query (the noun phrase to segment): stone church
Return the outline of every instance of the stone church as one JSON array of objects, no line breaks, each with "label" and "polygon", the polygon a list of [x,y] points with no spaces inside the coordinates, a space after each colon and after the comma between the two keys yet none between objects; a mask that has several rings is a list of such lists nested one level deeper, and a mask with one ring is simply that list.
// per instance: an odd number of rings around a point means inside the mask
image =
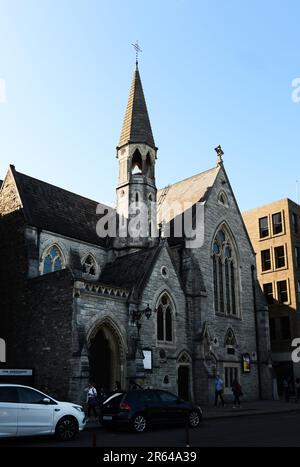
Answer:
[{"label": "stone church", "polygon": [[[204,404],[214,400],[214,377],[218,372],[225,381],[225,394],[231,395],[230,384],[236,376],[240,381],[247,400],[271,397],[271,382],[268,310],[257,282],[254,253],[223,163],[221,146],[217,148],[217,164],[210,169],[158,190],[155,181],[157,154],[139,72],[136,65],[117,152],[119,168],[115,209],[18,172],[11,164],[0,189],[0,211],[1,255],[0,334],[7,342],[7,363],[1,363],[0,368],[32,368],[34,372],[34,386],[59,398],[82,402],[83,389],[89,380],[110,391],[117,380],[125,389],[133,380],[143,387],[164,388],[185,398]],[[188,210],[194,223],[196,205],[201,206],[201,221],[198,227],[202,233],[201,243],[192,248],[186,234],[174,235],[175,221]],[[131,236],[120,235],[120,228],[133,216],[131,206],[155,205],[148,215],[149,228],[146,235]],[[116,235],[100,236],[97,227],[105,214],[116,218]],[[167,206],[174,206],[170,215]]]}]

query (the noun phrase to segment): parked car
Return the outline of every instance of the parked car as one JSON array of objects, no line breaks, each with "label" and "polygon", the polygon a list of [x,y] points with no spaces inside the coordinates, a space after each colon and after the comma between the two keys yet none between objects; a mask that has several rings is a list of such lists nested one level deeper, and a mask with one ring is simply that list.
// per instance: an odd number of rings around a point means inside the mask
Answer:
[{"label": "parked car", "polygon": [[31,387],[21,385],[7,384],[0,384],[0,437],[7,437],[55,434],[60,440],[70,440],[80,431],[85,427],[85,415],[83,409],[80,405],[74,404],[67,402],[61,402]]},{"label": "parked car", "polygon": [[192,427],[198,427],[202,419],[202,411],[199,406],[184,400],[169,392],[161,390],[152,390],[132,390],[114,393],[103,402],[100,418],[100,423],[105,427],[118,427],[127,426],[132,428],[137,432],[144,432],[149,426],[169,424],[183,424],[188,423]]}]

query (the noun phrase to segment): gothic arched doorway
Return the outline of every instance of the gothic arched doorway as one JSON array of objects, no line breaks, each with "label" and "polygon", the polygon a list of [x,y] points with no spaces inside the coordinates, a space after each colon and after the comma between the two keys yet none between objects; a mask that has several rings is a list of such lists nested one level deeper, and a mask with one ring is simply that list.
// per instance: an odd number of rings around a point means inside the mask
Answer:
[{"label": "gothic arched doorway", "polygon": [[185,365],[180,365],[178,368],[178,396],[183,399],[185,400],[189,400],[190,399],[189,394],[189,383],[190,385],[189,378],[189,366]]},{"label": "gothic arched doorway", "polygon": [[89,376],[91,381],[93,381],[98,389],[103,388],[107,392],[112,390],[116,381],[120,381],[121,385],[124,386],[124,370],[123,353],[120,347],[120,342],[114,330],[108,324],[104,324],[101,326],[96,328],[89,339],[88,351],[89,361]]},{"label": "gothic arched doorway", "polygon": [[185,400],[189,400],[193,399],[191,388],[191,358],[187,352],[183,351],[179,356],[177,362],[177,370],[178,396]]}]

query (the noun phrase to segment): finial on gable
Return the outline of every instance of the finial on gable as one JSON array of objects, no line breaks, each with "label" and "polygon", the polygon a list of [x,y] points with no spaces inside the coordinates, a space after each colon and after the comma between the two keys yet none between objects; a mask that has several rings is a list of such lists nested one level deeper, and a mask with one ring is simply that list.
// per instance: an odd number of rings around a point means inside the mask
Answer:
[{"label": "finial on gable", "polygon": [[221,145],[218,145],[215,149],[215,150],[217,154],[217,166],[222,166],[223,164],[223,159],[224,151],[222,149]]}]

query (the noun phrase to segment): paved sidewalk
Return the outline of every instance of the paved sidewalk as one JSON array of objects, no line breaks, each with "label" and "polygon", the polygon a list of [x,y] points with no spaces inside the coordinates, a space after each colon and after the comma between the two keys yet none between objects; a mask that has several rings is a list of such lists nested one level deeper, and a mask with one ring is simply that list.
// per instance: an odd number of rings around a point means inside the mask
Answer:
[{"label": "paved sidewalk", "polygon": [[[226,404],[225,407],[204,406],[202,407],[204,419],[215,419],[246,416],[257,415],[265,415],[277,413],[300,412],[300,403],[295,403],[293,399],[288,403],[284,401],[275,401],[263,400],[265,401],[246,402],[239,408],[234,409],[231,404]],[[91,429],[100,428],[100,424],[97,420],[93,419],[86,424],[86,429]]]},{"label": "paved sidewalk", "polygon": [[219,406],[220,407],[208,406],[203,407],[203,415],[205,419],[212,419],[228,417],[232,417],[254,415],[270,414],[279,413],[284,413],[298,411],[300,412],[300,403],[295,403],[294,399],[288,403],[282,400],[278,401],[262,400],[264,401],[260,401],[248,402],[242,403],[241,408],[233,408],[232,404],[226,404],[225,407]]}]

